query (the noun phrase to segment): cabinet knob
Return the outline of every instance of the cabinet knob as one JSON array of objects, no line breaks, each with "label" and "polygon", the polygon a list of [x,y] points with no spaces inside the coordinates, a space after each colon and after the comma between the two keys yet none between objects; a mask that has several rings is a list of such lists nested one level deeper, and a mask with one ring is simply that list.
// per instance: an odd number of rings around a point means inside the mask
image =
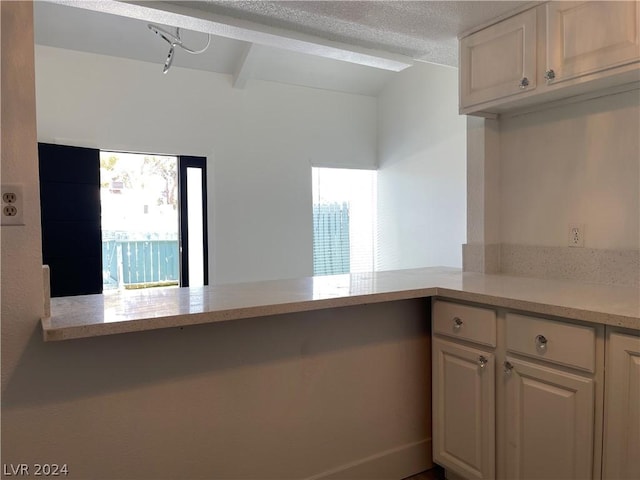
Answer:
[{"label": "cabinet knob", "polygon": [[537,335],[535,339],[536,344],[536,348],[541,352],[544,353],[546,350],[548,341],[545,336],[541,335]]},{"label": "cabinet knob", "polygon": [[484,369],[488,362],[488,359],[482,355],[480,355],[478,359],[478,364],[481,369]]},{"label": "cabinet knob", "polygon": [[544,78],[549,81],[555,79],[556,75],[553,69],[550,69],[546,71],[544,75]]},{"label": "cabinet knob", "polygon": [[521,89],[523,89],[529,86],[530,83],[527,77],[523,77],[519,85]]},{"label": "cabinet knob", "polygon": [[505,361],[504,364],[504,372],[506,375],[510,375],[511,374],[514,367],[509,361]]},{"label": "cabinet knob", "polygon": [[463,326],[463,320],[458,317],[454,317],[453,320],[454,324],[453,327],[456,331],[461,329],[460,328]]}]

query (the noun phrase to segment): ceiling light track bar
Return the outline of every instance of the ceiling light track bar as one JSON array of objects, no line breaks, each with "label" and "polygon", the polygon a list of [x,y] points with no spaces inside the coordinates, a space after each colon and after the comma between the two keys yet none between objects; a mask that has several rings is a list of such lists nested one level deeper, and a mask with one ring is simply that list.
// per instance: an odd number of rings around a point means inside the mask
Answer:
[{"label": "ceiling light track bar", "polygon": [[180,28],[176,26],[176,30],[175,34],[157,25],[151,24],[147,24],[148,28],[157,35],[168,43],[169,43],[170,47],[167,58],[164,65],[163,73],[167,73],[172,64],[175,53],[175,47],[178,47],[191,54],[200,54],[207,50],[210,44],[211,39],[211,35],[207,33],[207,42],[204,48],[198,50],[194,50],[184,45],[180,35]]}]

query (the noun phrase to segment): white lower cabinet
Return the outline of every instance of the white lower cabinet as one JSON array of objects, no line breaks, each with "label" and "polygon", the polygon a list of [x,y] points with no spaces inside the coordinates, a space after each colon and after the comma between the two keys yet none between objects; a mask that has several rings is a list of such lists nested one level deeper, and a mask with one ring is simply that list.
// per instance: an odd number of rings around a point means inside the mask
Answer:
[{"label": "white lower cabinet", "polygon": [[595,326],[565,322],[507,312],[505,316],[505,356],[503,362],[501,393],[503,401],[499,415],[503,415],[503,438],[500,444],[504,461],[504,479],[594,479],[593,455],[595,444],[595,390],[597,360],[596,347],[597,330]]},{"label": "white lower cabinet", "polygon": [[605,418],[603,479],[640,479],[640,338],[639,334],[623,333],[615,330],[609,329],[607,337],[607,375],[605,391]]},{"label": "white lower cabinet", "polygon": [[433,329],[432,358],[433,457],[435,462],[461,477],[469,479],[489,479],[495,477],[495,358],[493,351],[496,343],[496,315],[494,310],[448,302],[434,301],[432,320]]},{"label": "white lower cabinet", "polygon": [[592,479],[594,427],[594,380],[555,369],[507,357],[504,363],[505,400],[504,405],[505,425],[506,436],[504,440],[506,465],[505,479]]},{"label": "white lower cabinet", "polygon": [[434,436],[434,461],[469,479],[481,479],[494,477],[495,463],[495,363],[493,354],[473,347],[435,338],[432,343],[433,361],[433,402],[434,416],[433,420]]},{"label": "white lower cabinet", "polygon": [[575,321],[552,319],[475,306],[462,305],[438,299],[434,301],[432,312],[433,332],[433,460],[455,476],[470,479],[539,479],[570,480],[600,479],[602,467],[603,415],[607,417],[607,460],[604,467],[604,479],[640,477],[640,338],[612,340],[608,360],[616,370],[607,372],[608,413],[604,413],[604,326]]}]

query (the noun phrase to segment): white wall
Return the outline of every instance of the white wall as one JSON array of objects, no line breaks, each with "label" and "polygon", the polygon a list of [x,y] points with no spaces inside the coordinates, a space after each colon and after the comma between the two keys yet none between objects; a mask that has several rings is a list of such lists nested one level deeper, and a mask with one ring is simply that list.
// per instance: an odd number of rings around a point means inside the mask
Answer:
[{"label": "white wall", "polygon": [[377,106],[375,98],[252,80],[244,89],[233,89],[230,76],[175,67],[166,75],[161,74],[161,65],[41,46],[36,46],[36,74],[38,141],[50,142],[119,150],[208,156],[210,284],[305,276],[312,274],[311,165],[376,167]]},{"label": "white wall", "polygon": [[462,266],[461,246],[466,240],[466,118],[458,114],[457,69],[418,62],[416,65],[402,72],[386,86],[379,98],[379,104],[378,241],[378,266],[381,270],[430,266]]},{"label": "white wall", "polygon": [[[11,374],[20,364],[21,352],[25,349],[43,312],[43,296],[40,209],[35,121],[35,97],[33,63],[33,33],[31,4],[26,2],[1,2],[1,94],[1,150],[2,154],[1,177],[3,184],[23,184],[24,202],[24,226],[0,226],[1,248],[1,341],[2,391],[3,401]],[[3,444],[7,441],[3,412],[2,430]]]},{"label": "white wall", "polygon": [[567,247],[568,223],[585,224],[585,247],[600,249],[639,249],[640,243],[640,92],[635,91],[609,96],[511,118],[500,120],[501,242],[509,244]]}]

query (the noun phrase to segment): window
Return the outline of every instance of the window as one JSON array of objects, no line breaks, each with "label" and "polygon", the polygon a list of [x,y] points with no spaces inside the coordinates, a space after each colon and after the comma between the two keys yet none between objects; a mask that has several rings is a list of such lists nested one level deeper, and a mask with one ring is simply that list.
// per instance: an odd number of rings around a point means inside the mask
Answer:
[{"label": "window", "polygon": [[208,249],[206,167],[206,159],[202,157],[180,156],[179,162],[180,219],[181,251],[181,286],[199,286],[208,285]]},{"label": "window", "polygon": [[180,277],[178,177],[178,158],[174,157],[100,151],[100,186],[103,290],[140,288],[179,285]]},{"label": "window", "polygon": [[312,173],[313,217],[313,261],[314,275],[323,275],[374,271],[375,236],[376,228],[376,171],[370,170],[327,168],[314,168]]},{"label": "window", "polygon": [[39,143],[39,156],[43,262],[50,266],[52,297],[97,293],[116,288],[136,288],[171,285],[195,286],[208,284],[206,162],[204,157],[144,155],[113,152],[102,152],[95,149]]}]

